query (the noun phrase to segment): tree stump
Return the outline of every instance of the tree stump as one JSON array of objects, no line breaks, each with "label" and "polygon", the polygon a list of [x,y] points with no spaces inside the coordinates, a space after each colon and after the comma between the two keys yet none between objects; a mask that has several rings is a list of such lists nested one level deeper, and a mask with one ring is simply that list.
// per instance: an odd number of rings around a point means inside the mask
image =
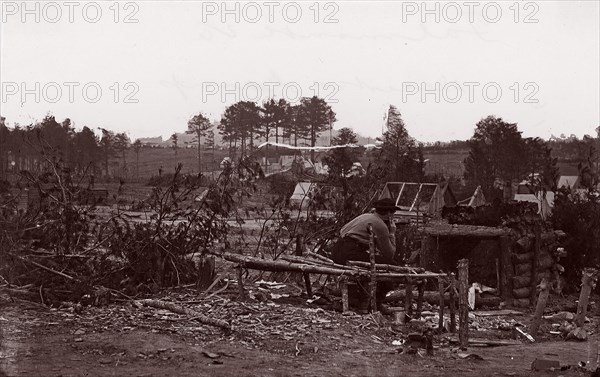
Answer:
[{"label": "tree stump", "polygon": [[197,285],[198,289],[203,291],[207,289],[213,282],[215,278],[215,259],[213,255],[202,255],[197,264],[198,274],[198,278]]},{"label": "tree stump", "polygon": [[537,302],[536,306],[536,310],[533,319],[531,329],[531,334],[536,335],[539,329],[541,322],[543,313],[546,306],[549,294],[549,285],[547,280],[543,279],[539,286],[539,291],[540,291]]},{"label": "tree stump", "polygon": [[535,240],[534,241],[533,259],[531,265],[532,279],[530,287],[530,300],[532,303],[535,299],[537,282],[536,275],[536,269],[538,262],[540,258],[541,248],[541,224],[536,223],[534,227]]},{"label": "tree stump", "polygon": [[439,307],[439,320],[438,327],[440,331],[440,333],[442,333],[444,329],[444,308],[445,304],[444,295],[444,280],[441,276],[438,279],[438,288],[440,296]]},{"label": "tree stump", "polygon": [[592,268],[587,268],[583,271],[582,278],[582,287],[578,304],[577,315],[575,319],[575,323],[578,327],[582,327],[584,325],[589,301],[589,297],[591,292],[595,285],[597,278],[597,270]]},{"label": "tree stump", "polygon": [[455,301],[456,281],[455,276],[452,272],[449,276],[450,286],[449,294],[450,300],[449,304],[450,316],[450,332],[455,333],[456,331],[456,306]]}]

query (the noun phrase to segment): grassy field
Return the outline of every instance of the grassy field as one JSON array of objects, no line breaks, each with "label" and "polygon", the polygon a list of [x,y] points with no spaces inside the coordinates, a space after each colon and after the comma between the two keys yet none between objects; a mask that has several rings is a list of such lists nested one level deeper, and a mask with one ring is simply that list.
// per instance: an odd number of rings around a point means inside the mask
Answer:
[{"label": "grassy field", "polygon": [[[146,183],[150,177],[159,175],[159,169],[164,174],[173,173],[178,163],[183,164],[182,173],[198,174],[197,149],[178,149],[176,154],[172,148],[143,148],[139,154],[139,165],[136,161],[136,156],[133,150],[129,150],[125,158],[125,164],[122,159],[114,160],[111,168],[115,176],[123,177],[126,182]],[[450,149],[448,150],[425,150],[424,158],[429,160],[425,168],[426,174],[458,178],[464,176],[464,161],[468,156],[468,149]],[[211,150],[202,152],[203,171],[206,175],[219,170],[219,166],[224,157],[228,157],[228,152],[224,150],[215,150],[213,155]],[[559,175],[578,175],[577,163],[566,160],[558,160]]]},{"label": "grassy field", "polygon": [[[126,174],[119,174],[124,176],[129,180],[146,180],[151,177],[159,174],[159,168],[164,173],[173,173],[178,163],[183,164],[182,173],[198,173],[198,157],[196,149],[178,149],[176,154],[173,149],[161,148],[141,148],[139,155],[139,164],[138,164],[136,155],[133,150],[129,150],[125,159],[125,164],[127,167]],[[204,172],[218,169],[219,165],[223,158],[228,155],[226,151],[215,150],[214,155],[212,151],[203,151],[202,155],[203,169]],[[113,161],[114,169],[117,169],[117,163],[121,172],[123,172],[123,159]]]}]

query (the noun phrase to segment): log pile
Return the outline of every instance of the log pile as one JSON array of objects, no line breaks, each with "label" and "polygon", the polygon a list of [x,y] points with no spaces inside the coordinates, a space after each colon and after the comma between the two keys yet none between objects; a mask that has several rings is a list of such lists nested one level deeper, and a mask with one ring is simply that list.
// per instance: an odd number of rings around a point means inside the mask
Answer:
[{"label": "log pile", "polygon": [[536,231],[532,232],[527,229],[523,229],[513,245],[511,257],[514,268],[514,275],[512,278],[512,293],[514,300],[513,305],[521,307],[526,307],[533,304],[532,299],[536,294],[535,288],[541,281],[545,279],[550,282],[556,281],[558,277],[558,273],[562,268],[559,263],[559,259],[561,255],[557,252],[559,239],[563,233],[559,231]]},{"label": "log pile", "polygon": [[[348,276],[358,278],[369,278],[371,275],[369,268],[359,262],[354,262],[349,265],[342,265],[336,264],[332,261],[314,258],[294,256],[283,256],[278,260],[271,260],[225,252],[218,255],[229,261],[238,263],[245,268],[267,271],[282,272],[293,272],[312,273],[339,276]],[[445,274],[427,272],[419,268],[390,266],[385,264],[375,264],[375,276],[379,279],[384,280],[408,278],[430,278],[445,277]]]},{"label": "log pile", "polygon": [[[497,280],[504,300],[508,303],[512,302],[516,306],[525,307],[533,304],[536,296],[536,287],[545,277],[552,292],[560,293],[562,285],[559,273],[565,270],[559,263],[561,257],[565,257],[559,249],[561,238],[565,236],[564,232],[549,228],[537,214],[537,205],[533,203],[525,203],[521,202],[486,206],[473,209],[458,207],[451,209],[446,209],[443,217],[451,224],[445,227],[451,230],[437,231],[440,235],[448,236],[455,235],[462,237],[492,238],[499,239],[501,254],[500,259],[501,273]],[[433,260],[440,259],[437,251],[420,255],[426,266],[435,266]],[[483,229],[469,229],[466,225],[476,225]],[[425,250],[434,249],[425,241]],[[487,226],[485,233],[482,226]],[[435,234],[431,231],[427,234]],[[500,234],[505,231],[505,235]]]}]

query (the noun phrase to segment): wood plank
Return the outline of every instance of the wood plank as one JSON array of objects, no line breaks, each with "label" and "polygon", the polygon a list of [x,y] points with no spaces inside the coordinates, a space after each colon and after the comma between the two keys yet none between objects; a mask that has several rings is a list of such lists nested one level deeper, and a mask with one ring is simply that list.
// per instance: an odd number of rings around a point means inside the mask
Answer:
[{"label": "wood plank", "polygon": [[[522,345],[523,343],[518,341],[510,340],[494,340],[478,338],[472,338],[468,340],[468,345],[475,345],[498,346],[511,346]],[[451,344],[459,344],[459,339],[452,337],[448,339]]]}]

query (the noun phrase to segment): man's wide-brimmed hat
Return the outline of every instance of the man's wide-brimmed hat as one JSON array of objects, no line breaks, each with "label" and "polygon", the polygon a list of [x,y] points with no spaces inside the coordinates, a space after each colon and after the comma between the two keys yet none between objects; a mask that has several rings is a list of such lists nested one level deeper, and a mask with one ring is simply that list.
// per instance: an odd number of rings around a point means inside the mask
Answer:
[{"label": "man's wide-brimmed hat", "polygon": [[386,199],[381,199],[374,202],[372,206],[377,210],[385,210],[396,211],[401,209],[402,208],[396,206],[394,200],[390,198],[384,198]]}]

